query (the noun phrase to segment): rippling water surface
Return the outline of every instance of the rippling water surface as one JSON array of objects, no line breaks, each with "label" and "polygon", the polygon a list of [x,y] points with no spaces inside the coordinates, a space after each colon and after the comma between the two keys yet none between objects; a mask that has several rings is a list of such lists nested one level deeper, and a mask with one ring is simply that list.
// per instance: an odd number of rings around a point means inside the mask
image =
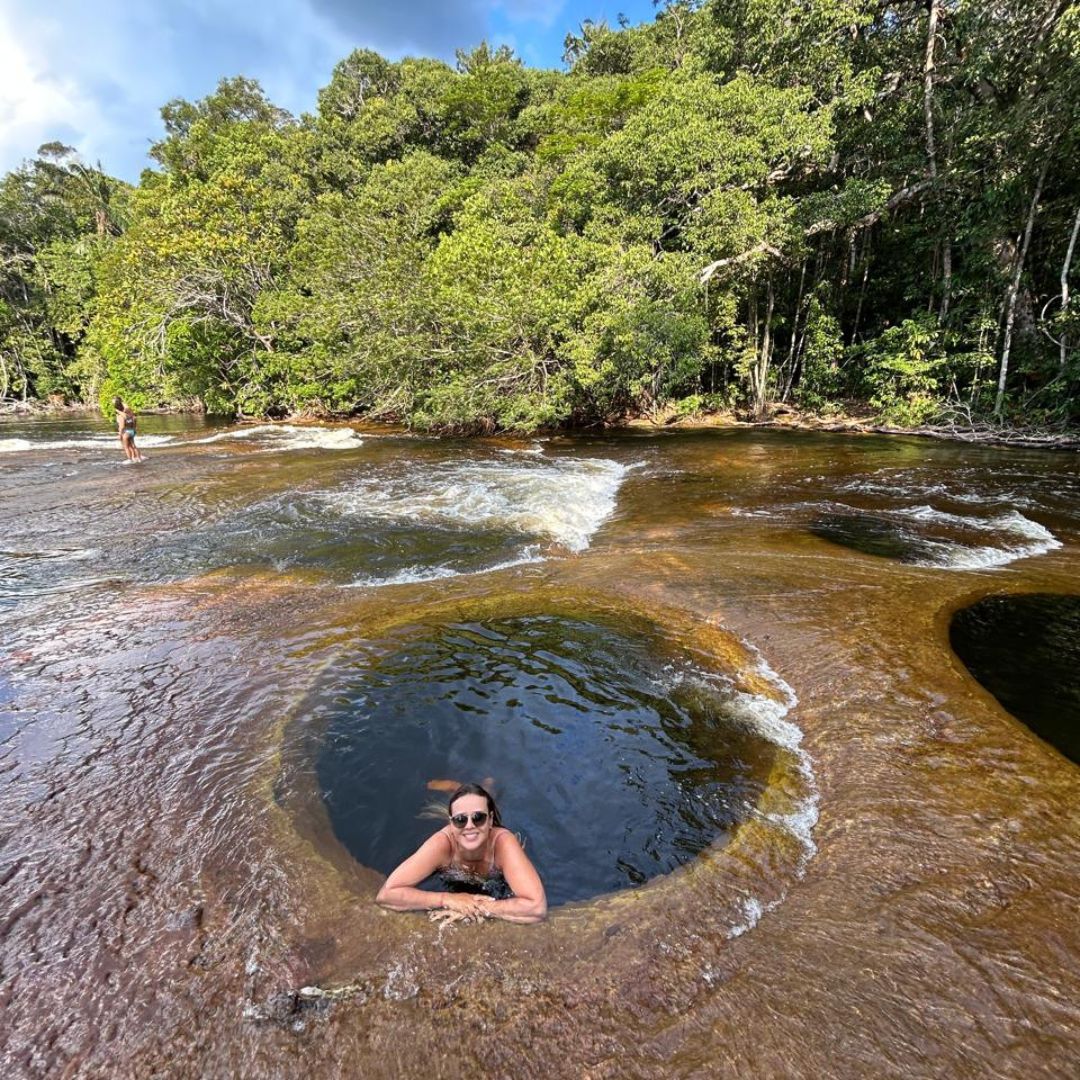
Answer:
[{"label": "rippling water surface", "polygon": [[[743,430],[460,442],[330,425],[211,426],[189,416],[140,420],[146,464],[127,467],[107,423],[86,419],[0,423],[0,1045],[5,1075],[462,1075],[837,1075],[1064,1076],[1078,1057],[1080,772],[974,680],[948,643],[953,613],[993,597],[1080,595],[1080,467],[1075,456],[878,438]],[[490,777],[560,903],[543,926],[445,929],[370,903],[385,871],[427,832],[428,781]],[[1076,704],[1075,666],[1045,663],[1018,672],[1036,698]]]},{"label": "rippling water surface", "polygon": [[[389,874],[405,852],[419,846],[446,819],[445,791],[456,786],[450,778],[483,777],[541,873],[550,906],[606,894],[672,871],[724,839],[755,810],[781,748],[763,730],[746,724],[748,698],[688,667],[680,671],[651,654],[648,640],[585,620],[538,616],[478,624],[453,624],[433,636],[404,644],[381,663],[364,665],[350,677],[340,669],[309,707],[329,713],[318,751],[318,782],[336,834],[360,862]],[[427,814],[416,809],[432,789],[445,792]]]}]

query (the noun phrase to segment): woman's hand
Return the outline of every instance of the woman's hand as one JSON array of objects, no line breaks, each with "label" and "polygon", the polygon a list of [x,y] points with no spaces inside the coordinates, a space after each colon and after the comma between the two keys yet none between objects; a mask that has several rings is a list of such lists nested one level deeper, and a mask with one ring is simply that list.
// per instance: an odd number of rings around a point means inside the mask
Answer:
[{"label": "woman's hand", "polygon": [[491,898],[474,894],[460,893],[443,893],[443,906],[430,912],[429,918],[433,921],[459,923],[477,923],[491,917],[490,906],[493,902]]}]

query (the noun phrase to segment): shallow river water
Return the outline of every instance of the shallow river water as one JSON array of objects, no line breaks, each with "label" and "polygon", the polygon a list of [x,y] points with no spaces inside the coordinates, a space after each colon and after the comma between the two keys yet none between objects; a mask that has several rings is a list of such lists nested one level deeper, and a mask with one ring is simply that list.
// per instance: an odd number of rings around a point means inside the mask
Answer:
[{"label": "shallow river water", "polygon": [[[86,418],[0,423],[0,1066],[4,1076],[786,1076],[1068,1076],[1080,1057],[1080,768],[1074,762],[1080,693],[1070,656],[1080,655],[1080,464],[1076,456],[891,438],[743,430],[459,442],[339,426],[218,427],[186,416],[140,421],[145,464],[126,466],[107,424]],[[443,927],[372,903],[384,874],[432,829],[447,784],[488,781],[548,885],[553,909],[542,926]]]}]

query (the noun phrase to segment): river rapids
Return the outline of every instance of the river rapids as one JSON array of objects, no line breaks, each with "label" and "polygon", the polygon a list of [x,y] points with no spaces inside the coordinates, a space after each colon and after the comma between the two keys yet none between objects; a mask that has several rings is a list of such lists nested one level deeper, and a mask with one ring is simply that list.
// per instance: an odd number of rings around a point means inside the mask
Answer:
[{"label": "river rapids", "polygon": [[[877,437],[741,430],[456,441],[340,425],[211,426],[198,418],[145,418],[139,425],[145,464],[128,466],[105,424],[84,418],[0,423],[0,1057],[4,1076],[509,1076],[1062,1077],[1080,1059],[1080,770],[1047,733],[1078,725],[1073,665],[1010,664],[1011,691],[979,683],[949,643],[956,613],[1028,593],[1051,598],[1063,655],[1077,647],[1080,570],[1080,465],[1075,456]],[[440,781],[488,779],[551,889],[552,911],[541,926],[447,927],[377,909],[372,899],[386,871],[428,833]],[[1021,721],[1001,703],[1022,699],[1055,711],[1054,725]],[[991,633],[1006,653],[1020,648],[1016,619],[997,618]]]}]

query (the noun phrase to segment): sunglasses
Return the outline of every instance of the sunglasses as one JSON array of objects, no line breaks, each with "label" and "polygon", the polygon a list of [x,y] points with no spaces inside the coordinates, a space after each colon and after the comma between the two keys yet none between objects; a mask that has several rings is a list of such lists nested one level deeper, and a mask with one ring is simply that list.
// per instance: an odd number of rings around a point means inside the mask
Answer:
[{"label": "sunglasses", "polygon": [[456,829],[462,830],[465,829],[471,820],[472,825],[478,827],[483,826],[487,821],[489,817],[489,812],[485,811],[474,811],[471,815],[464,813],[460,813],[450,816],[450,820]]}]

